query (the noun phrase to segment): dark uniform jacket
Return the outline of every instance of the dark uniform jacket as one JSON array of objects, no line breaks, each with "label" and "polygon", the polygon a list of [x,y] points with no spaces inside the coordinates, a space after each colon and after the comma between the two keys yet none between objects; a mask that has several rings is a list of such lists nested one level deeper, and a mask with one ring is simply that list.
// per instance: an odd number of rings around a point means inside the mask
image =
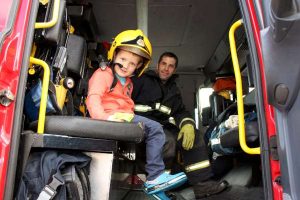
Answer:
[{"label": "dark uniform jacket", "polygon": [[133,87],[132,99],[134,100],[135,104],[135,114],[141,115],[159,122],[164,126],[176,123],[177,128],[181,128],[184,124],[189,123],[194,125],[194,121],[190,113],[186,110],[182,100],[181,94],[176,84],[175,80],[177,77],[177,75],[173,75],[165,84],[162,83],[159,77],[155,71],[149,70],[140,77],[133,77],[132,80],[134,86]]},{"label": "dark uniform jacket", "polygon": [[[176,155],[176,151],[170,148],[177,137],[174,133],[179,133],[179,129],[185,124],[195,124],[189,112],[185,109],[179,89],[176,85],[175,80],[177,76],[173,75],[164,85],[160,80],[155,71],[148,71],[141,76],[132,78],[133,86],[133,90],[132,97],[135,103],[135,113],[149,118],[161,123],[164,126],[164,130],[166,134],[166,148],[168,153],[163,153],[166,155],[173,155],[172,160]],[[182,143],[182,139],[177,143],[182,156],[183,164],[186,173],[190,184],[194,185],[211,177],[211,170],[208,158],[207,149],[202,140],[200,134],[196,134],[195,142],[192,151],[183,150],[181,143]],[[169,122],[170,117],[174,118],[176,122],[175,126]],[[172,135],[176,137],[168,137]]]}]

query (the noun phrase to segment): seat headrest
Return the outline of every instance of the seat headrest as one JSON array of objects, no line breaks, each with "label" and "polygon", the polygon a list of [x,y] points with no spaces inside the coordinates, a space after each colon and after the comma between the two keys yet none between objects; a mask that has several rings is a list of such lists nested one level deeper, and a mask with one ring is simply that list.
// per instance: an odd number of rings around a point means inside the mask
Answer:
[{"label": "seat headrest", "polygon": [[87,50],[87,46],[86,42],[84,38],[80,36],[72,34],[70,34],[68,38],[67,45],[67,58],[66,65],[68,70],[71,74],[72,78],[84,78],[86,60]]}]

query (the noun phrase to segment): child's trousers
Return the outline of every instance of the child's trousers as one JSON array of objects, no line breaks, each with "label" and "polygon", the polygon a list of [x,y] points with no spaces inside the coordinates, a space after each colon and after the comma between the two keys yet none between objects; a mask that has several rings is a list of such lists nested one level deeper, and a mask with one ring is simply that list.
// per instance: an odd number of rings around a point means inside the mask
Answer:
[{"label": "child's trousers", "polygon": [[153,180],[160,175],[164,171],[165,167],[163,160],[162,154],[163,146],[165,142],[165,135],[163,131],[162,125],[159,123],[150,119],[138,115],[134,115],[133,123],[137,123],[140,122],[143,124],[145,132],[146,154],[146,162],[145,169],[147,173],[148,173],[147,178],[148,181]]}]

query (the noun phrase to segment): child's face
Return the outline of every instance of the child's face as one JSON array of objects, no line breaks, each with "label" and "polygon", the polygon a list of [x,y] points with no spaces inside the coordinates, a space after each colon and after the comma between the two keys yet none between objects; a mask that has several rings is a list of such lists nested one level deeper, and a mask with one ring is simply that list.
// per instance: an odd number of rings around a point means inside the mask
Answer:
[{"label": "child's face", "polygon": [[142,58],[139,56],[131,52],[120,49],[116,55],[115,56],[114,62],[117,63],[119,63],[124,66],[121,68],[120,69],[119,65],[115,65],[115,71],[119,76],[123,77],[127,77],[131,76],[134,72],[142,63]]}]

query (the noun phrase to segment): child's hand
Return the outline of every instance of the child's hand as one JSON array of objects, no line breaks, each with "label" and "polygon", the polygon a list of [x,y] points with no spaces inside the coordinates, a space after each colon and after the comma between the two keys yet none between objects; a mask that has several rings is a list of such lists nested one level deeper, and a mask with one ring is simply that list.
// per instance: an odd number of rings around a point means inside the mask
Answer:
[{"label": "child's hand", "polygon": [[116,119],[122,120],[126,122],[131,122],[133,120],[134,116],[134,114],[130,113],[115,113],[114,116],[115,120]]},{"label": "child's hand", "polygon": [[122,122],[126,122],[122,119],[119,119],[114,116],[116,115],[113,115],[109,116],[107,120],[109,121]]}]

